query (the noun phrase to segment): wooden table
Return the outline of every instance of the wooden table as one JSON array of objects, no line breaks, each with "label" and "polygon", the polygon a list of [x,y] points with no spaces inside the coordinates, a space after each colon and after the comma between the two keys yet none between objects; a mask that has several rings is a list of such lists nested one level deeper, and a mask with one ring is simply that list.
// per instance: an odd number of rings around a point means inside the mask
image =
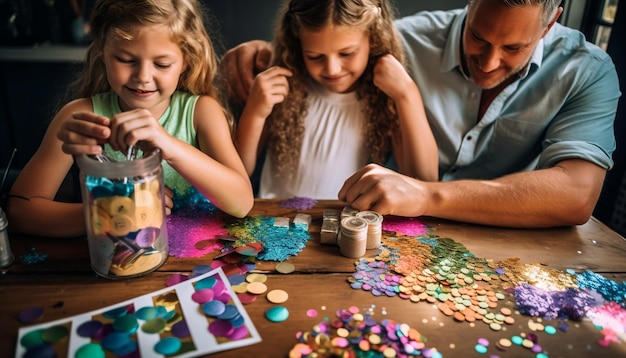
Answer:
[{"label": "wooden table", "polygon": [[[427,338],[427,346],[437,348],[445,357],[478,356],[474,349],[478,338],[487,338],[491,343],[490,354],[500,354],[504,357],[533,357],[533,353],[522,347],[512,347],[508,352],[498,352],[493,346],[499,339],[530,332],[528,322],[532,320],[530,316],[516,315],[516,323],[500,331],[491,330],[487,324],[459,322],[441,313],[434,304],[425,302],[416,303],[397,297],[376,297],[369,292],[352,289],[347,281],[355,270],[355,260],[341,256],[338,247],[320,244],[319,238],[323,209],[341,210],[344,205],[337,201],[319,201],[314,208],[300,211],[281,207],[271,200],[257,200],[251,215],[294,217],[298,211],[312,215],[311,240],[300,254],[288,260],[297,268],[292,274],[282,274],[275,271],[276,262],[257,262],[257,270],[268,274],[267,289],[283,289],[289,293],[289,300],[283,304],[290,312],[290,318],[278,324],[265,319],[265,311],[274,305],[263,298],[244,307],[263,338],[261,343],[215,354],[220,357],[285,357],[297,341],[294,334],[299,331],[308,331],[326,317],[332,319],[336,310],[355,306],[363,310],[375,306],[378,311],[377,319],[389,318],[417,329]],[[32,306],[44,306],[45,314],[40,323],[85,313],[165,288],[166,279],[174,273],[189,273],[197,265],[210,263],[210,258],[170,258],[159,270],[143,277],[121,280],[110,280],[99,277],[91,270],[86,239],[53,239],[10,234],[12,248],[17,260],[0,275],[0,349],[4,357],[14,353],[19,328],[18,313]],[[499,260],[516,257],[523,263],[539,263],[549,268],[561,270],[572,269],[578,272],[590,270],[616,282],[626,282],[626,240],[593,218],[583,226],[533,230],[517,230],[465,224],[430,218],[419,218],[433,228],[431,233],[442,238],[450,238],[464,245],[477,257]],[[607,348],[598,344],[601,334],[588,319],[570,323],[569,331],[551,336],[539,331],[540,343],[551,357],[626,356],[626,342],[614,343]],[[49,255],[45,261],[35,264],[24,263],[20,258],[34,252]],[[317,309],[320,315],[311,319],[304,313],[311,308]],[[374,257],[377,250],[369,250],[365,257]],[[543,322],[556,325],[557,320]]]}]

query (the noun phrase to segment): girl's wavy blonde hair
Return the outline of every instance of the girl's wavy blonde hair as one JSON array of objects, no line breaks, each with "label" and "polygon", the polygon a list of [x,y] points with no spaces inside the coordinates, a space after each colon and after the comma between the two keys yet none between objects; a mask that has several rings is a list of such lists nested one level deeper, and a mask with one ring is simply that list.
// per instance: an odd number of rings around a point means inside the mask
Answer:
[{"label": "girl's wavy blonde hair", "polygon": [[73,90],[77,97],[90,97],[96,94],[111,91],[107,78],[103,55],[105,42],[112,36],[130,40],[138,27],[158,25],[165,25],[171,30],[171,38],[181,49],[186,68],[180,77],[177,89],[197,95],[209,95],[221,103],[232,131],[233,127],[233,117],[226,108],[222,92],[218,90],[218,57],[204,25],[207,20],[205,11],[197,0],[99,0],[94,7],[90,22],[92,40],[87,50],[84,68],[73,85]]},{"label": "girl's wavy blonde hair", "polygon": [[283,3],[275,31],[272,64],[285,67],[293,71],[293,76],[288,79],[290,89],[285,101],[275,106],[269,118],[267,127],[268,155],[272,155],[274,168],[283,175],[292,175],[300,155],[304,130],[304,119],[307,113],[307,83],[313,80],[306,70],[299,35],[302,28],[308,31],[317,31],[329,25],[363,28],[369,34],[370,51],[367,69],[357,82],[356,93],[361,103],[367,123],[365,130],[367,147],[370,151],[370,160],[383,164],[391,148],[391,134],[398,129],[397,115],[389,98],[373,84],[373,66],[378,58],[385,54],[391,54],[404,64],[404,56],[401,43],[393,23],[394,15],[387,0],[290,0]]}]

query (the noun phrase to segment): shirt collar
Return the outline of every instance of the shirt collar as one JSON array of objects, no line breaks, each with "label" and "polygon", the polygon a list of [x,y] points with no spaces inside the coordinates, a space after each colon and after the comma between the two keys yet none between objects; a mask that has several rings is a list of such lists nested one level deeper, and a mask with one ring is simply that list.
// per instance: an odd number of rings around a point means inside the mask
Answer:
[{"label": "shirt collar", "polygon": [[[441,72],[449,72],[457,68],[462,75],[467,79],[470,80],[469,74],[465,73],[462,64],[462,53],[461,49],[463,28],[467,14],[467,5],[464,10],[459,16],[454,19],[450,29],[448,38],[444,49],[441,67]],[[533,67],[540,68],[543,57],[543,45],[544,41],[542,38],[538,43],[534,51],[529,62],[518,74],[521,79],[525,78]]]}]

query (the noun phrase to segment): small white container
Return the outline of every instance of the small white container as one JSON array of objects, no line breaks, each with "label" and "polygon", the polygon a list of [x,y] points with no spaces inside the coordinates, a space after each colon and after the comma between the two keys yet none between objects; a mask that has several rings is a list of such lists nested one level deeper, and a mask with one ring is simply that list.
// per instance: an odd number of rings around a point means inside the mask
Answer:
[{"label": "small white container", "polygon": [[381,245],[382,233],[382,228],[383,216],[376,212],[372,211],[362,211],[356,214],[356,216],[362,218],[368,222],[368,227],[367,242],[366,249],[373,249],[377,248]]},{"label": "small white container", "polygon": [[338,239],[341,255],[352,258],[358,258],[364,256],[366,252],[367,236],[368,224],[364,219],[354,216],[346,217],[341,220],[341,224],[340,233]]}]

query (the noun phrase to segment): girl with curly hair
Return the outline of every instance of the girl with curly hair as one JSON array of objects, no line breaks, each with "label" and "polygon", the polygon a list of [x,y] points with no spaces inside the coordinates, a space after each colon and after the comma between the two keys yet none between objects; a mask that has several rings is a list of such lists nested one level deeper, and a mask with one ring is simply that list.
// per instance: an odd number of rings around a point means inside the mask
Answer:
[{"label": "girl with curly hair", "polygon": [[258,196],[268,198],[285,198],[300,196],[321,199],[335,199],[345,180],[368,162],[384,164],[393,156],[400,171],[413,177],[431,181],[437,180],[438,160],[436,143],[426,119],[419,90],[403,66],[403,50],[393,24],[393,15],[388,0],[292,0],[284,2],[274,36],[272,66],[256,77],[240,119],[235,137],[236,147],[250,176],[265,153]]}]

